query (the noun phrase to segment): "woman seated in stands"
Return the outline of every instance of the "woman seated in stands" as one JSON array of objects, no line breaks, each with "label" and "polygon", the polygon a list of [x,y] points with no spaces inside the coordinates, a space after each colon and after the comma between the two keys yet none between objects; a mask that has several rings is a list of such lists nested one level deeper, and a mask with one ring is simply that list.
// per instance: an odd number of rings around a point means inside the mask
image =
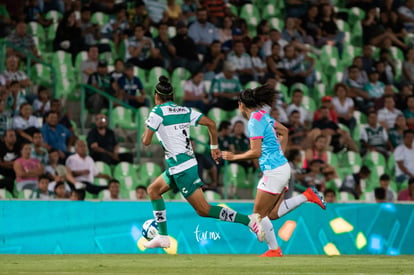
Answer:
[{"label": "woman seated in stands", "polygon": [[16,160],[13,165],[14,170],[16,175],[17,189],[19,192],[25,189],[29,189],[33,190],[37,187],[38,181],[38,177],[43,174],[44,170],[42,165],[38,159],[30,158],[31,154],[31,145],[28,143],[24,143],[21,148],[21,157]]}]

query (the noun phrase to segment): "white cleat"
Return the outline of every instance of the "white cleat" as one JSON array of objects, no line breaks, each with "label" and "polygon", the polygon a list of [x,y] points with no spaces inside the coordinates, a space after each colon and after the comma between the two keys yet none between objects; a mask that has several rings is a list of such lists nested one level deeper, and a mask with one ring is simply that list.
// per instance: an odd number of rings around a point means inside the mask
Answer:
[{"label": "white cleat", "polygon": [[163,235],[159,235],[152,239],[152,240],[145,243],[144,244],[145,247],[148,248],[169,248],[170,246],[170,241],[169,236]]},{"label": "white cleat", "polygon": [[248,216],[250,220],[249,224],[248,225],[251,231],[255,233],[259,241],[262,242],[264,239],[264,233],[261,222],[262,220],[259,214],[255,213],[252,214]]}]

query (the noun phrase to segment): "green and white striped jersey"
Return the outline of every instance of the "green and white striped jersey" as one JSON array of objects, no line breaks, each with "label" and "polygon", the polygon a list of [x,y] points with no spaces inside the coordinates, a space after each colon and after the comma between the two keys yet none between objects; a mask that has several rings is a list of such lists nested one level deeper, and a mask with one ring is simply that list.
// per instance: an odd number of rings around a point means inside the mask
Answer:
[{"label": "green and white striped jersey", "polygon": [[171,175],[179,173],[197,164],[191,144],[190,139],[190,126],[196,126],[203,114],[187,107],[183,107],[178,105],[173,102],[167,102],[153,108],[146,121],[146,126],[150,129],[155,132],[157,137],[165,151],[165,156],[169,169]]}]

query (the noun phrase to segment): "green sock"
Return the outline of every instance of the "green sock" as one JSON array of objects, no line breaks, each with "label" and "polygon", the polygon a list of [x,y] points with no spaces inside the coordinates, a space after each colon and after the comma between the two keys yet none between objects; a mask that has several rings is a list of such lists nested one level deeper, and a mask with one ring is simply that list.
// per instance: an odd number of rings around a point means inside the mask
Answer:
[{"label": "green sock", "polygon": [[218,206],[211,206],[208,216],[213,218],[220,219],[220,220],[232,222],[239,223],[246,225],[248,225],[250,221],[249,217],[243,214],[237,213],[236,211]]},{"label": "green sock", "polygon": [[154,212],[153,210],[154,217],[157,223],[158,223],[158,227],[159,235],[168,235],[167,228],[167,224],[166,209],[165,204],[163,199],[162,198],[157,200],[151,200]]}]

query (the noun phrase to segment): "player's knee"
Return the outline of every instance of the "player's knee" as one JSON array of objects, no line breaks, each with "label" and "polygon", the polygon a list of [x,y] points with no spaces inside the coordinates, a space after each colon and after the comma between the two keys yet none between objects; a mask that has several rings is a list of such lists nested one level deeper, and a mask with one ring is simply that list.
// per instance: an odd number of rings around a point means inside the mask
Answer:
[{"label": "player's knee", "polygon": [[148,194],[151,199],[155,199],[160,196],[159,192],[159,188],[155,187],[157,186],[151,185],[149,186],[148,186],[147,190]]}]

